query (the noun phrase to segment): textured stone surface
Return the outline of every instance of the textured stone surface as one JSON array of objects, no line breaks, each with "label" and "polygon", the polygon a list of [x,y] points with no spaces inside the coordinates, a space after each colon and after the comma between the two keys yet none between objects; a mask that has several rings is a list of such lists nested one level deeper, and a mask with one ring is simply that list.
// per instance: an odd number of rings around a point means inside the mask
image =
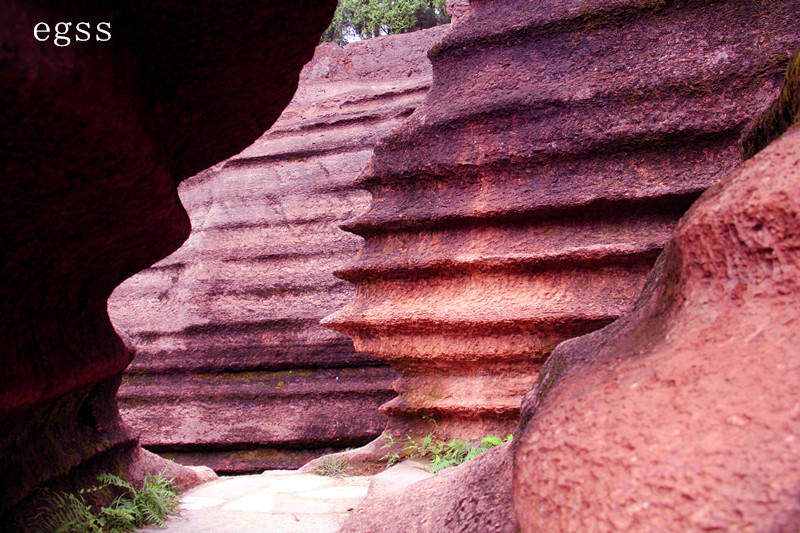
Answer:
[{"label": "textured stone surface", "polygon": [[430,478],[434,475],[426,470],[426,465],[416,461],[410,460],[405,460],[373,476],[370,482],[369,491],[374,495],[380,492],[403,490],[411,485]]},{"label": "textured stone surface", "polygon": [[[59,487],[95,482],[91,473],[100,469],[131,473],[138,445],[120,422],[113,399],[119,375],[129,362],[131,353],[113,330],[106,312],[106,300],[117,283],[175,250],[189,234],[188,220],[175,192],[175,183],[243,149],[268,127],[291,99],[301,66],[312,57],[314,45],[331,15],[335,1],[272,2],[195,2],[191,3],[148,1],[118,7],[95,1],[39,3],[6,0],[0,6],[0,168],[0,225],[3,229],[0,245],[2,372],[0,376],[0,518],[4,532],[20,526],[7,513],[36,487],[50,482]],[[112,38],[109,42],[90,41],[62,47],[34,40],[32,31],[37,21],[110,21]]]},{"label": "textured stone surface", "polygon": [[467,14],[469,7],[469,0],[446,0],[446,8],[450,16],[453,23]]},{"label": "textured stone surface", "polygon": [[799,40],[796,27],[788,23],[800,7],[797,1],[769,2],[672,3],[616,0],[612,2],[483,1],[470,3],[467,13],[457,18],[442,41],[431,50],[435,81],[424,102],[403,126],[379,143],[361,184],[373,194],[372,208],[346,227],[367,240],[363,252],[339,275],[357,285],[358,293],[348,307],[325,320],[329,326],[353,336],[357,350],[379,355],[401,372],[397,398],[383,407],[393,434],[426,432],[425,415],[434,417],[442,434],[473,437],[510,430],[516,423],[522,396],[530,389],[545,358],[560,341],[604,326],[628,309],[679,218],[699,194],[738,163],[737,141],[744,126],[773,99],[789,56]]},{"label": "textured stone surface", "polygon": [[524,531],[609,531],[653,529],[663,531],[796,531],[800,525],[800,456],[798,404],[800,320],[796,303],[800,284],[800,192],[800,127],[796,126],[712,190],[708,191],[685,216],[632,312],[603,330],[567,342],[558,347],[543,371],[543,378],[524,403],[526,429],[516,457],[515,504]]},{"label": "textured stone surface", "polygon": [[367,498],[344,525],[342,532],[357,533],[378,532],[387,533],[515,533],[519,531],[511,499],[512,457],[508,450],[508,444],[489,451],[459,467],[440,472],[435,477],[393,490],[375,490],[371,487]]},{"label": "textured stone surface", "polygon": [[150,526],[142,532],[200,533],[335,533],[341,530],[342,523],[367,494],[368,477],[323,477],[318,475],[298,474],[294,471],[266,471],[262,475],[240,476],[220,479],[195,488],[181,495],[181,516],[168,518],[166,527]]},{"label": "textured stone surface", "polygon": [[339,229],[338,225],[368,209],[370,195],[353,184],[368,161],[374,144],[412,112],[430,86],[431,68],[425,52],[445,32],[444,27],[408,34],[372,39],[342,47],[329,43],[318,46],[314,60],[304,68],[295,98],[269,132],[237,156],[182,183],[179,193],[192,221],[193,232],[182,249],[118,287],[109,303],[114,325],[130,334],[138,351],[121,387],[119,398],[123,417],[142,434],[143,445],[187,464],[205,464],[226,473],[298,467],[319,454],[365,443],[379,434],[386,423],[377,407],[392,398],[393,371],[373,356],[356,353],[349,337],[319,325],[320,318],[344,306],[355,295],[352,285],[333,276],[363,245],[362,239]]}]

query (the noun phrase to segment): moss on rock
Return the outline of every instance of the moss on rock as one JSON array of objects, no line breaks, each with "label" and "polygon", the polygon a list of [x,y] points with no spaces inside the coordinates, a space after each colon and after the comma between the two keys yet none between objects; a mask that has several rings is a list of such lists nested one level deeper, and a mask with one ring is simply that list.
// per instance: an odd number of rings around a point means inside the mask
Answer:
[{"label": "moss on rock", "polygon": [[800,121],[800,49],[797,49],[791,58],[787,67],[784,83],[779,96],[772,104],[765,113],[758,117],[752,126],[743,137],[740,152],[742,160],[749,159],[779,137],[794,124]]}]

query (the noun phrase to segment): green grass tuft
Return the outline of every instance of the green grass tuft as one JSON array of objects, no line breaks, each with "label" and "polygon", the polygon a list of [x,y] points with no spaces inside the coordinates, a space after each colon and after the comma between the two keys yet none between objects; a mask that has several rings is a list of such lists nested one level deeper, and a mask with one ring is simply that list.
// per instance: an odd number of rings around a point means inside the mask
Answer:
[{"label": "green grass tuft", "polygon": [[346,475],[346,472],[348,464],[346,459],[338,459],[331,457],[325,457],[321,462],[314,470],[315,473],[319,475],[335,477],[340,477]]},{"label": "green grass tuft", "polygon": [[430,461],[429,471],[435,473],[451,466],[457,466],[476,457],[485,451],[511,441],[514,435],[510,434],[504,439],[495,435],[490,434],[478,441],[456,438],[446,442],[440,439],[436,427],[418,441],[407,436],[407,444],[403,447],[402,452],[397,451],[397,442],[391,434],[385,433],[382,437],[388,441],[381,448],[390,450],[380,460],[387,461],[386,468],[389,468],[404,458],[418,458]]}]

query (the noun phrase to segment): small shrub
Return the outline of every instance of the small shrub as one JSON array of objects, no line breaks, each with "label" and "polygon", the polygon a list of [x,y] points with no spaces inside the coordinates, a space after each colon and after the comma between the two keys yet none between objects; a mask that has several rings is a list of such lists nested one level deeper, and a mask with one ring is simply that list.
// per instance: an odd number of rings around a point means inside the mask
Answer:
[{"label": "small shrub", "polygon": [[345,476],[348,464],[345,459],[338,459],[330,457],[326,457],[321,462],[314,470],[315,473],[325,476],[338,477]]},{"label": "small shrub", "polygon": [[435,473],[451,466],[456,466],[472,459],[490,449],[503,444],[509,442],[513,439],[513,435],[509,434],[505,439],[490,434],[483,438],[477,442],[471,442],[470,440],[454,439],[441,447],[441,451],[433,455],[431,459],[432,462],[429,471]]},{"label": "small shrub", "polygon": [[487,450],[511,441],[514,435],[510,434],[504,439],[495,435],[489,435],[476,442],[458,438],[445,442],[438,437],[438,431],[434,424],[433,429],[420,440],[415,440],[407,436],[408,443],[403,447],[402,452],[397,451],[398,443],[390,433],[384,433],[382,437],[388,441],[381,447],[389,450],[380,460],[387,461],[386,468],[389,468],[404,458],[418,458],[430,460],[429,472],[435,473],[446,468],[459,465],[476,457]]},{"label": "small shrub", "polygon": [[390,433],[386,432],[381,435],[381,438],[387,439],[387,443],[384,444],[381,449],[388,449],[387,453],[379,460],[386,461],[386,469],[391,468],[395,464],[399,462],[401,458],[400,453],[396,451],[392,451],[395,445],[397,444],[393,437]]},{"label": "small shrub", "polygon": [[[43,490],[43,503],[34,518],[34,524],[31,528],[32,533],[118,533],[127,532],[149,525],[164,525],[167,516],[176,514],[179,501],[171,480],[161,474],[145,476],[142,488],[138,490],[125,480],[113,474],[103,473],[97,476],[100,486],[81,490],[76,494]],[[107,507],[102,507],[95,513],[85,499],[84,494],[101,490],[109,487],[121,489],[122,493]]]}]

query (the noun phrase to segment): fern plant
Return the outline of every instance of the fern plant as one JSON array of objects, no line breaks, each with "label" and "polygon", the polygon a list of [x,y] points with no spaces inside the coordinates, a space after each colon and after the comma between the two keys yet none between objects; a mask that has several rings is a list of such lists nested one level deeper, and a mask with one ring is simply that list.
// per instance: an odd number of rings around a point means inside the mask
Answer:
[{"label": "fern plant", "polygon": [[[127,532],[149,525],[164,525],[166,516],[176,514],[179,501],[171,480],[162,475],[146,475],[141,489],[137,489],[121,477],[107,473],[102,473],[97,476],[100,485],[87,489],[82,489],[76,494],[44,490],[42,495],[44,504],[34,517],[34,523],[31,527],[32,533],[118,533]],[[100,507],[99,511],[94,512],[84,498],[84,494],[101,490],[110,487],[122,491],[108,507]]]},{"label": "fern plant", "polygon": [[46,507],[41,507],[34,517],[33,533],[103,533],[97,516],[93,514],[91,508],[81,496],[62,492],[55,492],[48,489],[42,489],[42,496],[46,503]]},{"label": "fern plant", "polygon": [[451,466],[456,466],[472,459],[490,449],[503,444],[509,442],[513,439],[513,435],[509,434],[505,439],[490,434],[483,438],[477,442],[456,438],[445,444],[431,458],[431,465],[428,471],[435,473]]},{"label": "fern plant", "polygon": [[399,462],[401,458],[399,452],[393,450],[396,442],[393,436],[389,432],[385,432],[380,436],[388,441],[380,448],[383,449],[388,449],[387,453],[379,460],[386,461],[386,469],[391,468],[395,464]]},{"label": "fern plant", "polygon": [[171,480],[161,475],[146,475],[142,487],[139,491],[128,482],[118,476],[107,473],[98,474],[98,480],[106,486],[118,487],[128,494],[120,495],[110,507],[121,511],[119,515],[130,512],[134,518],[133,526],[138,528],[147,525],[164,525],[166,517],[175,513],[179,502],[178,498]]}]

